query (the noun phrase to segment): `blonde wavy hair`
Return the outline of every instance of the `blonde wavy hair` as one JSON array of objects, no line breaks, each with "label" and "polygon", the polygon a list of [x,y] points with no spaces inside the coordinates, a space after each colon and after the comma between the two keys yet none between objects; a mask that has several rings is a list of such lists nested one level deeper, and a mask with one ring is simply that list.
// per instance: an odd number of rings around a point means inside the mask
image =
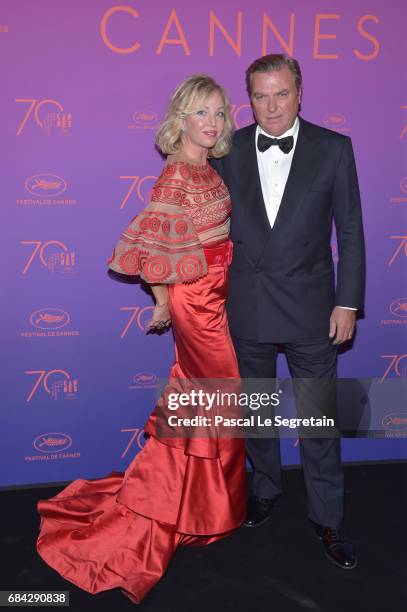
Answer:
[{"label": "blonde wavy hair", "polygon": [[216,144],[208,151],[208,157],[220,158],[227,154],[230,150],[233,127],[228,96],[223,88],[211,77],[205,74],[198,73],[192,75],[179,84],[171,97],[164,120],[157,132],[156,143],[160,150],[165,154],[173,154],[180,150],[183,119],[199,110],[207,97],[216,91],[221,95],[224,107],[225,117],[224,129]]}]

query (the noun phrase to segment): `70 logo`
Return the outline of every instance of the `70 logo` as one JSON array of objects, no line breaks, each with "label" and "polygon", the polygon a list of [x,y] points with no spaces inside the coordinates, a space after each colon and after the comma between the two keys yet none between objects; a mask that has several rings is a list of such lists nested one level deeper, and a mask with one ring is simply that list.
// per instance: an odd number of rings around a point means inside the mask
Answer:
[{"label": "70 logo", "polygon": [[[29,403],[40,386],[43,388],[48,395],[53,395],[53,391],[55,395],[54,387],[59,384],[63,386],[65,380],[66,381],[71,382],[71,376],[67,371],[59,369],[54,369],[49,371],[45,370],[31,371],[24,372],[28,375],[37,375],[37,378],[26,400]],[[49,377],[57,375],[53,381],[49,381]],[[77,391],[76,387],[74,390]]]},{"label": "70 logo", "polygon": [[403,235],[405,236],[390,236],[390,239],[397,240],[399,240],[399,243],[397,247],[392,256],[388,262],[388,266],[390,267],[394,262],[396,258],[404,253],[405,256],[407,256],[407,235]]},{"label": "70 logo", "polygon": [[141,428],[127,428],[125,429],[121,429],[121,432],[132,432],[130,440],[125,449],[121,455],[122,460],[124,458],[130,449],[135,442],[141,451],[145,445],[144,430]]},{"label": "70 logo", "polygon": [[253,122],[253,115],[251,105],[246,103],[240,105],[232,104],[230,106],[230,111],[236,129],[246,126]]},{"label": "70 logo", "polygon": [[379,383],[382,383],[393,371],[399,378],[407,378],[407,364],[402,366],[402,361],[407,358],[407,352],[406,354],[386,355],[380,356],[384,359],[390,359],[389,363]]},{"label": "70 logo", "polygon": [[[136,176],[132,175],[126,176],[122,175],[124,176],[120,176],[120,179],[128,180],[132,181],[128,191],[122,201],[119,208],[122,209],[124,208],[131,195],[137,186],[136,192],[137,196],[141,202],[145,201],[142,191],[143,184],[147,181],[156,181],[158,177],[153,175],[149,175],[142,177],[140,181],[140,176]],[[147,198],[149,198],[150,190],[147,194]]]},{"label": "70 logo", "polygon": [[[121,334],[120,338],[124,338],[132,324],[136,324],[141,331],[145,331],[147,322],[151,317],[152,311],[154,310],[154,306],[146,306],[142,308],[138,306],[131,306],[126,307],[121,307],[120,310],[123,311],[127,311],[131,313],[130,317]],[[145,315],[148,313],[148,316]]]},{"label": "70 logo", "polygon": [[41,100],[33,99],[14,99],[18,103],[28,104],[28,108],[21,122],[18,127],[17,132],[17,137],[21,134],[27,122],[31,115],[33,116],[35,122],[40,128],[44,128],[44,124],[40,116],[40,111],[44,105],[52,106],[57,109],[57,113],[62,114],[64,113],[64,108],[57,100],[53,99],[45,99]]},{"label": "70 logo", "polygon": [[[73,266],[75,263],[75,256],[74,252],[70,252],[67,246],[62,242],[55,240],[50,240],[45,242],[39,241],[21,241],[21,245],[34,245],[33,250],[21,274],[26,274],[37,254],[41,262],[45,267],[49,268],[52,262],[51,268],[53,268],[57,265]],[[52,252],[47,258],[45,255],[45,249],[50,246],[54,247]]]}]

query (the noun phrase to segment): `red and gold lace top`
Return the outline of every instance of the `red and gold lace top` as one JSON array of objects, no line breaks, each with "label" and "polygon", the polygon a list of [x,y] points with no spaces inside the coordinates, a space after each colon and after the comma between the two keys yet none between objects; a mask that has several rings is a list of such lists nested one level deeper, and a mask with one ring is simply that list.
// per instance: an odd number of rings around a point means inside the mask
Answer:
[{"label": "red and gold lace top", "polygon": [[109,268],[122,274],[138,275],[149,283],[161,283],[168,284],[194,281],[207,274],[207,264],[203,248],[226,241],[229,235],[231,203],[229,193],[225,184],[215,170],[208,164],[202,166],[179,161],[167,163],[153,188],[150,202],[142,212],[131,220],[128,226],[122,233],[108,262]]}]

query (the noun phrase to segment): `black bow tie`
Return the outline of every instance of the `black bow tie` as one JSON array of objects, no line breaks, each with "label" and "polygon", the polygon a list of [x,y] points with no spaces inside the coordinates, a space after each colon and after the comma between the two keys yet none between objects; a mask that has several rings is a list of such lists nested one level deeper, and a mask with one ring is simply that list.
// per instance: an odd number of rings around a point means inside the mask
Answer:
[{"label": "black bow tie", "polygon": [[257,146],[259,151],[263,153],[271,147],[269,146],[277,145],[283,153],[288,154],[291,150],[293,148],[294,140],[293,136],[289,136],[279,139],[270,137],[261,133],[258,135]]}]

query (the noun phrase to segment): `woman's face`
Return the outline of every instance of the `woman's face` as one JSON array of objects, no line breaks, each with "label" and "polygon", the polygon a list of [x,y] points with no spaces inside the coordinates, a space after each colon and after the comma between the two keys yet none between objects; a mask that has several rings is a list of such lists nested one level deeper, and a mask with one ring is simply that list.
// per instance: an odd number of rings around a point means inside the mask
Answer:
[{"label": "woman's face", "polygon": [[214,91],[207,97],[199,108],[194,113],[187,115],[184,121],[184,129],[182,133],[182,142],[196,149],[209,149],[213,147],[222,134],[225,123],[225,110],[223,100],[221,95],[218,91]]}]

